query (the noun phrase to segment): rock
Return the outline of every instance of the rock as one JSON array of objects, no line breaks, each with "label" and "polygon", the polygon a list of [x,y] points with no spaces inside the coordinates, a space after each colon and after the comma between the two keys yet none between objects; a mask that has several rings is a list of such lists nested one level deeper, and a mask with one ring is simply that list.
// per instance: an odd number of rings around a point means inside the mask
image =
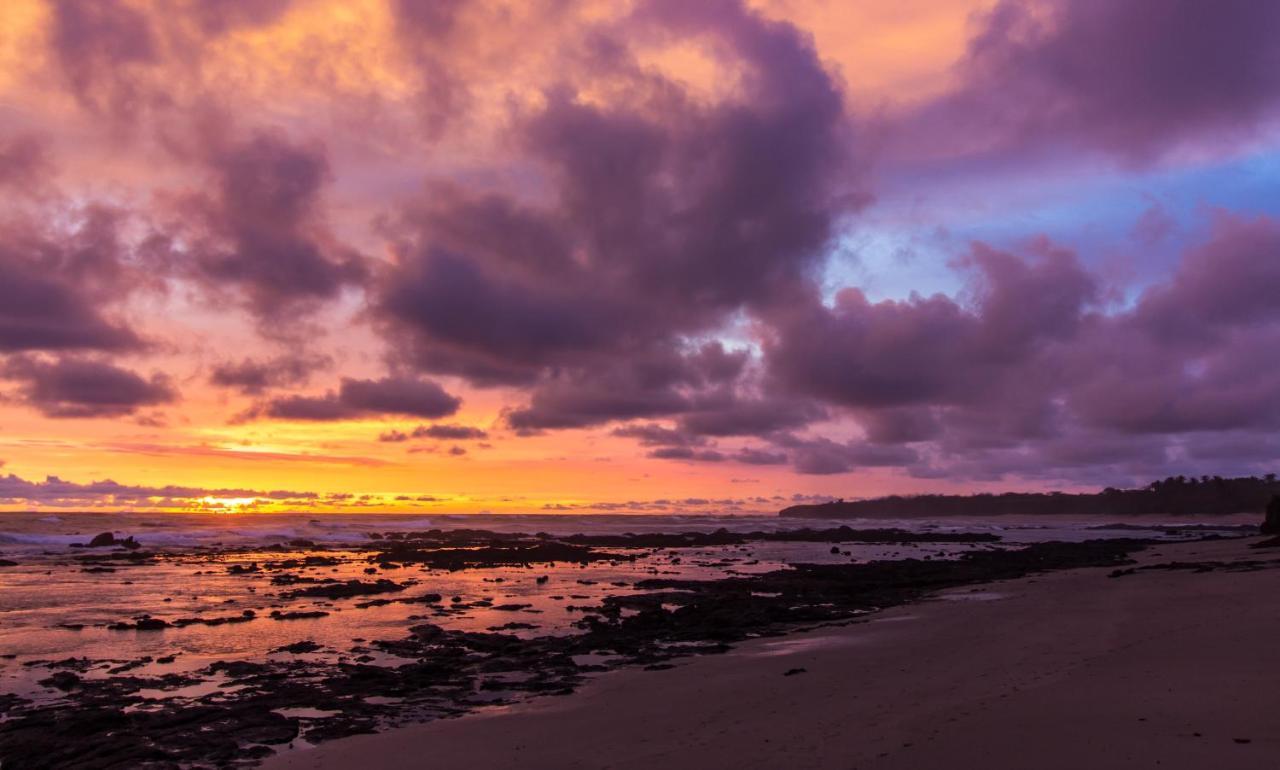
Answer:
[{"label": "rock", "polygon": [[315,652],[321,649],[321,646],[312,640],[305,640],[282,646],[270,651],[273,653],[283,653],[298,654]]},{"label": "rock", "polygon": [[807,673],[807,669],[800,667],[798,668],[791,668],[784,672],[783,676],[792,676],[800,674]]},{"label": "rock", "polygon": [[386,579],[380,579],[373,582],[364,582],[357,580],[352,580],[319,585],[295,591],[290,594],[290,598],[306,597],[336,599],[358,596],[403,591],[406,586]]},{"label": "rock", "polygon": [[4,559],[0,559],[0,567],[7,567],[18,566],[18,563],[14,561]]},{"label": "rock", "polygon": [[60,671],[45,679],[39,681],[39,684],[66,692],[71,690],[79,686],[81,682],[81,678],[74,673],[67,671]]},{"label": "rock", "polygon": [[308,619],[325,617],[331,613],[324,611],[294,611],[284,612],[277,610],[273,610],[270,614],[270,618],[274,620],[287,620]]},{"label": "rock", "polygon": [[117,542],[112,532],[103,532],[93,538],[86,546],[92,548],[114,546]]},{"label": "rock", "polygon": [[137,621],[136,629],[140,631],[145,631],[160,630],[169,627],[169,623],[161,619],[153,618],[144,618]]},{"label": "rock", "polygon": [[1266,507],[1265,518],[1261,526],[1261,530],[1262,534],[1273,535],[1280,535],[1280,495],[1274,495]]}]

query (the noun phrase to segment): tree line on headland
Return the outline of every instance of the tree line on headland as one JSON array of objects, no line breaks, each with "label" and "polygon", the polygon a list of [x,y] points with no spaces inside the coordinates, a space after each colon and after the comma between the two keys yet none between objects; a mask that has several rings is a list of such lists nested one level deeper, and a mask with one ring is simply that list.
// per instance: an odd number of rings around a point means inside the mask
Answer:
[{"label": "tree line on headland", "polygon": [[1060,514],[1065,515],[1194,515],[1262,512],[1273,497],[1280,494],[1280,482],[1274,473],[1259,477],[1224,478],[1219,476],[1188,477],[1178,476],[1155,481],[1145,487],[1134,489],[1107,488],[1097,493],[1046,492],[1042,493],[1011,492],[999,494],[947,495],[932,494],[905,496],[897,495],[871,499],[796,505],[781,510],[779,516],[807,518],[914,517]]}]

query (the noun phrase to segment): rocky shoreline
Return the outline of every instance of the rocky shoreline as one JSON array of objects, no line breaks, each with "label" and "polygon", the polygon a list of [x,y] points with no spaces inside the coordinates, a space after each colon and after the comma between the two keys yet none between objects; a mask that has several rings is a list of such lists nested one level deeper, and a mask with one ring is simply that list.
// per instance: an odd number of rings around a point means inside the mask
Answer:
[{"label": "rocky shoreline", "polygon": [[[226,767],[249,765],[301,739],[310,743],[453,715],[530,696],[570,693],[592,674],[618,667],[666,667],[674,657],[724,652],[734,643],[820,624],[850,622],[867,613],[911,601],[949,587],[1009,579],[1041,571],[1090,566],[1124,567],[1131,554],[1153,542],[1137,539],[1035,544],[1019,549],[974,548],[954,558],[923,557],[864,563],[798,564],[791,568],[703,581],[655,576],[573,610],[581,615],[571,635],[516,634],[533,626],[516,620],[482,631],[448,629],[433,621],[480,602],[432,593],[403,594],[420,582],[417,578],[336,579],[303,574],[347,559],[367,562],[366,573],[475,569],[500,564],[541,565],[648,559],[659,549],[768,540],[829,543],[874,542],[917,546],[923,542],[992,543],[994,536],[884,530],[860,531],[844,528],[776,533],[695,533],[589,536],[517,535],[465,530],[381,534],[356,554],[333,555],[309,542],[271,546],[221,569],[233,574],[290,587],[283,601],[361,599],[353,608],[410,602],[423,610],[398,638],[354,638],[346,649],[328,649],[306,638],[276,649],[271,659],[218,661],[181,673],[145,676],[136,671],[154,661],[71,659],[26,661],[31,669],[49,671],[40,684],[62,694],[50,703],[13,696],[0,697],[0,754],[7,768]],[[287,609],[287,605],[268,614],[245,612],[193,618],[139,617],[120,622],[135,634],[194,623],[212,625],[312,617],[327,610]],[[77,563],[130,570],[172,558],[221,563],[227,552],[174,555],[127,546],[116,552],[80,556]],[[489,610],[522,613],[528,605],[490,603]],[[189,698],[155,700],[155,692],[190,694]]]}]

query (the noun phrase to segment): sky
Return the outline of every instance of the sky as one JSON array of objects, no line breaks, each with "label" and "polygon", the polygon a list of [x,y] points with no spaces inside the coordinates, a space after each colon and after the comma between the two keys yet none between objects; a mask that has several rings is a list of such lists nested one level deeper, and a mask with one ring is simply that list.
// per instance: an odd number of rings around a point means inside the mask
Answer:
[{"label": "sky", "polygon": [[11,0],[0,5],[0,510],[544,512],[770,512],[794,502],[891,494],[1140,485],[1165,475],[1240,475],[1280,470],[1280,4],[1241,0],[905,0],[855,3],[816,0]]}]

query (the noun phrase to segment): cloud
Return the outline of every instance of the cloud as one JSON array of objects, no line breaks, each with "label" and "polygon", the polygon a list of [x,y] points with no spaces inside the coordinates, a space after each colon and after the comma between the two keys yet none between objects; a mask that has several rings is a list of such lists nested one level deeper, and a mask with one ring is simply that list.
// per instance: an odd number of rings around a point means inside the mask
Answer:
[{"label": "cloud", "polygon": [[344,377],[337,392],[330,391],[323,396],[315,397],[297,395],[274,398],[256,407],[248,416],[311,421],[336,421],[383,415],[413,416],[428,418],[444,417],[455,413],[461,405],[461,399],[448,393],[435,381],[412,378],[388,377],[377,380],[360,380]]},{"label": "cloud", "polygon": [[1066,468],[1129,464],[1134,473],[1161,473],[1164,466],[1224,432],[1275,430],[1280,409],[1280,365],[1264,352],[1280,344],[1280,311],[1270,299],[1280,288],[1280,224],[1270,217],[1242,218],[1219,212],[1205,241],[1188,249],[1169,277],[1146,288],[1131,305],[1110,309],[1101,303],[1099,284],[1070,253],[1038,240],[1021,256],[976,244],[958,266],[972,272],[966,302],[944,296],[872,303],[856,290],[842,291],[831,308],[815,302],[783,316],[765,349],[769,372],[793,392],[846,408],[864,431],[866,443],[841,444],[822,439],[794,446],[796,468],[804,472],[842,472],[864,465],[897,464],[923,475],[999,477],[1008,471],[1033,476]]},{"label": "cloud", "polygon": [[733,460],[741,463],[755,465],[779,465],[788,462],[789,457],[786,453],[751,447],[746,447],[738,451],[731,456]]},{"label": "cloud", "polygon": [[471,426],[452,424],[438,424],[427,426],[421,424],[408,433],[394,429],[379,434],[379,441],[390,443],[400,443],[415,439],[458,440],[478,440],[488,438],[488,432],[482,429]]},{"label": "cloud", "polygon": [[159,44],[151,22],[143,11],[118,0],[90,3],[73,0],[55,0],[49,5],[52,12],[51,46],[53,53],[71,91],[84,106],[98,112],[119,114],[132,113],[140,109],[149,96],[138,79],[139,70],[157,60]]},{"label": "cloud", "polygon": [[845,473],[868,467],[908,466],[918,461],[919,457],[915,450],[903,446],[877,445],[859,441],[840,443],[824,438],[787,442],[794,446],[793,464],[796,471],[803,474],[823,475]]},{"label": "cloud", "polygon": [[133,372],[100,360],[62,357],[50,360],[26,356],[15,356],[8,359],[0,368],[0,377],[17,383],[21,400],[50,418],[114,417],[132,414],[142,407],[171,403],[179,397],[167,377],[158,374],[146,379]]},{"label": "cloud", "polygon": [[820,404],[809,400],[778,396],[753,398],[742,398],[731,392],[721,391],[696,400],[690,410],[680,418],[681,428],[693,434],[715,436],[760,436],[778,431],[801,427],[822,419],[828,415]]},{"label": "cloud", "polygon": [[186,8],[206,37],[221,35],[239,28],[260,26],[276,21],[295,4],[294,0],[216,0],[212,2],[205,0],[198,0]]},{"label": "cloud", "polygon": [[770,372],[795,390],[828,402],[871,410],[916,405],[951,405],[973,402],[991,395],[993,386],[1005,382],[1055,342],[1070,338],[1079,330],[1085,312],[1097,299],[1096,283],[1071,253],[1043,243],[1035,245],[1029,260],[976,243],[961,264],[977,269],[973,279],[974,307],[968,308],[944,295],[871,303],[859,289],[842,289],[831,309],[814,300],[779,317],[776,334],[765,347]]},{"label": "cloud", "polygon": [[131,351],[143,348],[143,341],[127,324],[110,316],[108,308],[126,297],[140,281],[120,236],[124,218],[119,212],[102,206],[88,205],[60,215],[55,222],[39,223],[32,218],[13,218],[0,223],[0,352],[47,351]]},{"label": "cloud", "polygon": [[1131,162],[1147,162],[1182,144],[1206,144],[1230,152],[1239,139],[1254,136],[1261,125],[1276,117],[1280,104],[1280,56],[1273,42],[1280,29],[1280,8],[1247,0],[1226,0],[1209,4],[1188,0],[1173,0],[1155,7],[1143,0],[1003,0],[982,17],[964,58],[955,71],[960,87],[925,107],[915,118],[918,151],[929,152],[926,142],[1004,152],[1030,146],[1063,143],[1101,150]]},{"label": "cloud", "polygon": [[470,426],[451,424],[438,424],[429,426],[418,426],[412,432],[412,438],[426,438],[446,440],[457,440],[484,439],[488,437],[488,433],[482,429]]},{"label": "cloud", "polygon": [[209,377],[209,382],[220,387],[233,388],[247,395],[258,395],[270,389],[302,385],[307,382],[314,371],[333,364],[329,357],[288,354],[264,360],[243,359],[239,362],[226,362],[215,365]]},{"label": "cloud", "polygon": [[245,488],[212,488],[174,485],[158,486],[121,484],[109,479],[84,483],[68,481],[56,476],[48,476],[42,481],[30,481],[13,474],[0,475],[0,502],[7,504],[18,504],[71,507],[127,506],[132,508],[145,507],[199,506],[208,504],[203,498],[219,498],[244,500],[275,501],[291,505],[310,505],[330,499],[314,492],[279,490],[257,490]]},{"label": "cloud", "polygon": [[726,459],[725,455],[717,450],[707,449],[696,449],[684,446],[670,446],[653,449],[648,453],[649,457],[658,459],[679,460],[687,460],[705,462],[720,462]]},{"label": "cloud", "polygon": [[42,137],[31,133],[24,133],[0,139],[0,189],[7,188],[19,191],[37,189],[45,185],[52,174],[53,165],[46,142]]},{"label": "cloud", "polygon": [[[539,194],[469,190],[440,184],[397,219],[393,267],[381,276],[374,298],[374,312],[400,363],[428,372],[460,375],[476,385],[517,385],[529,392],[528,404],[509,411],[507,422],[520,432],[560,429],[679,414],[690,408],[701,390],[741,369],[747,356],[717,347],[710,354],[691,338],[720,328],[742,308],[767,305],[810,279],[838,218],[862,201],[842,195],[849,144],[840,89],[821,64],[808,38],[790,25],[768,21],[731,2],[702,3],[697,11],[669,1],[643,4],[629,19],[593,29],[582,71],[564,71],[563,82],[546,90],[541,106],[513,116],[510,142],[538,179]],[[735,78],[735,89],[710,102],[694,95],[687,85],[639,64],[634,48],[674,39],[706,46]],[[577,83],[608,82],[610,98],[588,98]]]},{"label": "cloud", "polygon": [[279,132],[261,131],[241,141],[213,148],[207,159],[213,192],[189,196],[183,209],[185,225],[170,236],[174,243],[190,244],[172,248],[171,267],[217,295],[231,291],[265,324],[264,331],[277,335],[297,313],[315,310],[322,302],[336,299],[345,287],[358,285],[368,276],[363,257],[337,241],[329,231],[321,198],[322,189],[329,177],[328,159],[322,146],[295,144]]},{"label": "cloud", "polygon": [[685,447],[706,444],[706,439],[700,436],[690,434],[684,431],[664,427],[657,424],[647,424],[631,424],[616,428],[611,433],[617,436],[637,439],[641,446],[652,447]]}]

